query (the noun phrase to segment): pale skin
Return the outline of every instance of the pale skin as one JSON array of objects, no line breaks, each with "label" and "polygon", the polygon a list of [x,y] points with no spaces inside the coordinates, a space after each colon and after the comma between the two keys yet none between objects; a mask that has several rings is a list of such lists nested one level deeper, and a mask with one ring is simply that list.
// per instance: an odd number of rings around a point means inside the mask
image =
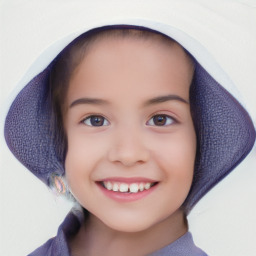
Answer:
[{"label": "pale skin", "polygon": [[[193,74],[193,66],[190,60],[181,47],[175,43],[170,44],[164,43],[159,39],[146,40],[135,38],[103,38],[93,43],[89,50],[73,74],[69,86],[66,99],[66,109],[64,115],[64,121],[68,142],[68,148],[65,164],[67,180],[72,193],[79,203],[90,212],[89,217],[76,235],[69,243],[72,255],[124,255],[146,255],[159,249],[171,243],[186,233],[187,229],[186,219],[181,207],[191,187],[196,151],[196,137],[190,111],[189,96],[189,90]],[[128,178],[143,180],[148,179],[155,182],[151,192],[138,200],[124,201],[119,201],[107,196],[103,191],[102,181],[106,180],[113,182]]]}]

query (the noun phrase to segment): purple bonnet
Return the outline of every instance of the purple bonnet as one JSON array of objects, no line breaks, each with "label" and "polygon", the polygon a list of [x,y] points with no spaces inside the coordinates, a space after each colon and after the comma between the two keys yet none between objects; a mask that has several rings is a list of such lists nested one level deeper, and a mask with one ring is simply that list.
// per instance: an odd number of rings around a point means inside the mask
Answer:
[{"label": "purple bonnet", "polygon": [[[192,113],[197,135],[197,153],[194,177],[191,189],[184,205],[187,212],[214,186],[234,169],[247,155],[253,147],[255,140],[255,129],[251,119],[247,112],[237,100],[224,88],[192,57],[195,64],[195,73],[190,92],[191,104]],[[24,87],[19,93],[13,102],[10,108],[5,121],[5,138],[8,146],[17,159],[31,171],[35,175],[47,185],[49,185],[52,173],[62,175],[65,173],[64,166],[64,157],[59,152],[57,148],[54,130],[51,124],[51,112],[50,101],[48,95],[49,74],[53,64],[51,62],[42,72],[37,75],[28,83]]]}]

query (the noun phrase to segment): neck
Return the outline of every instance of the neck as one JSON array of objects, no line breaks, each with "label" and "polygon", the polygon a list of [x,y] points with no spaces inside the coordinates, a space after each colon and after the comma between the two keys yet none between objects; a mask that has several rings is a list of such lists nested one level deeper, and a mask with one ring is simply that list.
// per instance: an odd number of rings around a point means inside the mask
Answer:
[{"label": "neck", "polygon": [[107,226],[96,217],[91,214],[81,227],[78,233],[70,243],[71,255],[77,256],[84,255],[121,255],[125,256],[132,255],[137,256],[146,255],[166,246],[176,240],[187,232],[187,222],[183,212],[178,210],[169,217],[143,231],[132,233],[134,232],[123,232],[114,230]]}]

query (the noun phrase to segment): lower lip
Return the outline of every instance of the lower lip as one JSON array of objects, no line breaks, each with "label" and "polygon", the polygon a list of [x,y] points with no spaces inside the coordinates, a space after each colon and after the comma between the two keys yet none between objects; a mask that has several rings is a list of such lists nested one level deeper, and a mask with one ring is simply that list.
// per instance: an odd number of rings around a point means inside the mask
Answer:
[{"label": "lower lip", "polygon": [[150,189],[135,193],[131,193],[115,192],[111,190],[108,190],[101,185],[102,184],[97,183],[98,186],[103,193],[108,197],[116,201],[121,202],[129,202],[136,201],[142,199],[146,197],[153,192],[157,188],[158,184],[158,183],[151,187]]}]

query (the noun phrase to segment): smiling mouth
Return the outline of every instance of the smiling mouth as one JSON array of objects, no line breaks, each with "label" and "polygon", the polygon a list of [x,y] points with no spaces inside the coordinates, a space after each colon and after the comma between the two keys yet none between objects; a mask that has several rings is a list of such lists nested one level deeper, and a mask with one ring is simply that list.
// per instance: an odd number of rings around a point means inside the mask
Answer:
[{"label": "smiling mouth", "polygon": [[159,182],[140,182],[128,183],[120,182],[106,181],[102,181],[98,183],[104,188],[110,191],[116,192],[127,193],[139,193],[145,191],[143,190],[148,190],[157,184]]}]

